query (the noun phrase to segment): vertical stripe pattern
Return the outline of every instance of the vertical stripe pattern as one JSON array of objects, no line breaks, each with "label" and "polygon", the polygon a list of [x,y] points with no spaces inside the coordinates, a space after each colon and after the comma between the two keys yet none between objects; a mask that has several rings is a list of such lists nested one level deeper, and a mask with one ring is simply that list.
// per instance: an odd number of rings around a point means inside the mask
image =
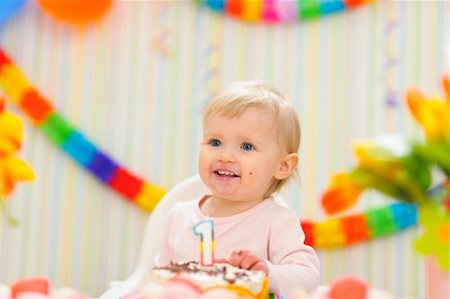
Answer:
[{"label": "vertical stripe pattern", "polygon": [[[207,101],[218,89],[233,81],[259,78],[273,82],[294,104],[302,122],[302,138],[300,168],[301,184],[286,192],[289,201],[302,217],[319,221],[327,218],[317,201],[331,174],[349,168],[354,162],[350,147],[352,140],[395,132],[417,137],[421,134],[402,101],[395,107],[385,106],[382,68],[385,58],[383,48],[384,10],[391,7],[382,1],[314,20],[273,25],[245,23],[190,2],[116,1],[103,19],[83,29],[75,28],[51,19],[34,1],[28,1],[21,11],[0,29],[0,43],[35,87],[73,124],[88,138],[123,165],[146,180],[167,189],[186,177],[195,174],[201,131],[201,112]],[[0,219],[0,282],[10,283],[21,277],[39,275],[48,276],[55,286],[71,286],[95,297],[106,289],[110,281],[125,279],[132,271],[137,260],[147,214],[101,184],[45,138],[43,134],[24,118],[26,134],[21,155],[35,170],[38,179],[30,184],[19,184],[8,202],[10,210],[20,221],[20,228],[10,228]],[[445,1],[406,1],[395,4],[397,22],[395,48],[399,60],[395,74],[395,90],[402,92],[409,86],[417,86],[428,93],[440,93],[439,78],[449,68],[445,48],[449,42],[449,3]],[[320,252],[322,284],[326,284],[343,274],[355,274],[370,281],[371,285],[401,296],[424,298],[422,259],[412,252],[411,243],[417,232],[410,230],[400,234],[350,247]],[[364,194],[354,211],[358,212],[388,203],[380,194]],[[7,108],[20,116],[20,111],[8,103]]]}]

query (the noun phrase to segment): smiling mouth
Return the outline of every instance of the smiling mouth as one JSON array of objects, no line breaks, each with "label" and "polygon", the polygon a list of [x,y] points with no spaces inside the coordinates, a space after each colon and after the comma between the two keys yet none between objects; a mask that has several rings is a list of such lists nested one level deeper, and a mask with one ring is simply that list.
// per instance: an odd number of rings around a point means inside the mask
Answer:
[{"label": "smiling mouth", "polygon": [[223,177],[237,178],[240,177],[240,176],[233,172],[222,170],[216,170],[218,171],[214,171],[214,173]]}]

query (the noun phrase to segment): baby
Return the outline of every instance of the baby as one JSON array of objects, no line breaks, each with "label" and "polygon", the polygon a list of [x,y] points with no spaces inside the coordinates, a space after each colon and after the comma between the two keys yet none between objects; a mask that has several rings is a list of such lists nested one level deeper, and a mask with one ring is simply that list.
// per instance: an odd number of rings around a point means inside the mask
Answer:
[{"label": "baby", "polygon": [[239,268],[264,271],[270,279],[270,292],[283,296],[290,296],[293,289],[302,288],[309,293],[317,287],[319,279],[319,262],[315,251],[304,243],[305,235],[300,225],[299,217],[294,211],[281,206],[273,201],[272,194],[278,191],[296,171],[299,158],[297,154],[300,142],[300,125],[294,108],[273,86],[261,81],[236,82],[214,98],[205,111],[203,118],[203,139],[199,156],[199,175],[211,192],[196,199],[176,204],[167,215],[164,227],[161,249],[155,260],[156,265],[164,265],[170,262],[185,262],[199,259],[198,238],[192,232],[192,227],[200,221],[208,218],[214,220],[215,256],[220,261],[225,260]]}]

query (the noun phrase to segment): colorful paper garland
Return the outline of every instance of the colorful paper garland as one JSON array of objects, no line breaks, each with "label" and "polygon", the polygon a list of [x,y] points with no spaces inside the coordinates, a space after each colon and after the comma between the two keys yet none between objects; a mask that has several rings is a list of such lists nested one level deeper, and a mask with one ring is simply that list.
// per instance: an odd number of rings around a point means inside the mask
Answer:
[{"label": "colorful paper garland", "polygon": [[[0,47],[0,86],[9,97],[34,123],[56,145],[69,155],[81,166],[87,170],[101,182],[122,195],[131,202],[147,211],[151,211],[166,192],[157,186],[146,182],[117,163],[107,154],[100,150],[80,132],[55,110],[52,104],[39,93],[27,80],[20,70],[13,63]],[[415,205],[403,203],[395,203],[388,206],[367,211],[365,213],[345,216],[316,223],[309,221],[302,221],[302,226],[306,235],[306,243],[316,248],[330,248],[349,245],[401,231],[417,224],[417,210]]]},{"label": "colorful paper garland", "polygon": [[164,190],[152,184],[147,182],[135,175],[115,161],[107,154],[99,149],[68,121],[56,111],[52,104],[31,85],[22,73],[13,63],[3,50],[0,47],[0,85],[9,97],[34,123],[53,143],[59,147],[75,160],[81,166],[87,170],[100,181],[122,195],[130,201],[147,211],[151,211],[166,192]]},{"label": "colorful paper garland", "polygon": [[277,23],[292,22],[298,20],[307,20],[342,11],[346,9],[351,9],[367,3],[375,2],[377,0],[194,0],[196,3],[205,5],[213,10],[244,21],[271,23]]},{"label": "colorful paper garland", "polygon": [[372,209],[363,213],[343,216],[339,218],[332,218],[319,223],[315,223],[307,221],[301,223],[306,235],[305,243],[315,248],[329,248],[346,246],[389,235],[412,227],[417,224],[417,209],[416,205],[398,202],[383,207]]}]

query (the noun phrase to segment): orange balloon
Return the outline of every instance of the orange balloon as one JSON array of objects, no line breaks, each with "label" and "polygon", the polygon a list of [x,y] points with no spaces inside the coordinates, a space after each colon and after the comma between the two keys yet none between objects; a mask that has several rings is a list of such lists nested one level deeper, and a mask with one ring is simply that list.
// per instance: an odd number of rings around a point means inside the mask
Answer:
[{"label": "orange balloon", "polygon": [[112,0],[38,0],[39,3],[43,10],[60,20],[69,23],[79,25],[84,25],[100,18],[111,6]]}]

